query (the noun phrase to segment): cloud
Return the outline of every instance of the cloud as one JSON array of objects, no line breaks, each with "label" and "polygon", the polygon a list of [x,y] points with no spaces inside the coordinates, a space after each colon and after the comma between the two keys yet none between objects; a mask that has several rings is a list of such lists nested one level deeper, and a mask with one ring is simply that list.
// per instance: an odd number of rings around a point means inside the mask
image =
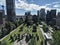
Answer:
[{"label": "cloud", "polygon": [[36,8],[40,6],[33,4],[24,3],[26,2],[19,0],[20,3],[16,3],[16,8],[27,10],[31,10],[35,9],[35,6]]},{"label": "cloud", "polygon": [[57,4],[52,7],[59,8],[60,6],[59,4],[58,4]]},{"label": "cloud", "polygon": [[[35,4],[32,3],[30,4],[27,3],[27,0],[15,0],[15,8],[20,9],[26,10],[29,11],[36,10],[40,10],[41,8],[45,8],[46,10],[57,9],[58,12],[60,9],[60,2],[55,2],[47,4],[46,4],[42,6]],[[4,7],[5,5],[6,7],[5,0],[0,0],[0,4],[1,6],[4,2]],[[34,3],[34,0],[30,0],[33,1]]]},{"label": "cloud", "polygon": [[[30,4],[27,3],[26,0],[19,0],[18,2],[20,3],[16,3],[16,8],[27,10],[40,10],[41,8],[45,8],[47,10],[55,9],[59,9],[60,6],[60,2],[55,2],[48,4],[46,4],[42,6],[35,4],[32,3]],[[34,0],[32,0],[32,1],[33,1]]]},{"label": "cloud", "polygon": [[44,4],[47,6],[52,5],[50,4]]},{"label": "cloud", "polygon": [[58,6],[60,3],[60,2],[55,2],[51,3],[45,5],[47,6],[53,6],[57,4]]},{"label": "cloud", "polygon": [[52,3],[44,5],[46,6],[46,10],[56,9],[58,13],[60,10],[60,2],[54,2]]},{"label": "cloud", "polygon": [[60,2],[54,2],[51,4],[60,4]]},{"label": "cloud", "polygon": [[41,6],[36,4],[30,3],[32,4],[29,4],[21,0],[19,0],[19,4],[17,1],[16,4],[16,8],[27,10],[40,10],[42,8],[46,8],[46,6]]},{"label": "cloud", "polygon": [[25,0],[20,0],[23,1],[27,1]]},{"label": "cloud", "polygon": [[0,5],[2,5],[6,6],[5,0],[0,0]]}]

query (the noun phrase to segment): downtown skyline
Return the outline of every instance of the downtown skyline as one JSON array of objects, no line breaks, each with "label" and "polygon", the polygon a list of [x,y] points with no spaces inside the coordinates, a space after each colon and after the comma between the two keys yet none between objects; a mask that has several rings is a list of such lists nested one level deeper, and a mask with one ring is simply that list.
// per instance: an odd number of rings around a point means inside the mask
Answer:
[{"label": "downtown skyline", "polygon": [[0,45],[60,45],[60,41],[59,43],[60,39],[60,0],[0,0]]},{"label": "downtown skyline", "polygon": [[[26,11],[31,11],[33,13],[31,14],[36,14],[37,10],[41,10],[39,9],[44,8],[47,10],[56,9],[58,13],[59,11],[60,13],[60,0],[51,0],[53,1],[49,0],[37,0],[39,1],[35,0],[15,0],[15,9],[16,15],[24,15]],[[2,9],[1,5],[4,5],[5,13],[6,11],[6,7],[5,3],[6,5],[5,0],[0,0],[0,9]]]}]

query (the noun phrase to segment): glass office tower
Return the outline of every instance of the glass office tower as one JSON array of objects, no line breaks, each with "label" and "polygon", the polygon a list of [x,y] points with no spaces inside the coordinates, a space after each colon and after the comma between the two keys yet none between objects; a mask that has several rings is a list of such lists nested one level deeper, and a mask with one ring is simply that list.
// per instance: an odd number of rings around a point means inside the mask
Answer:
[{"label": "glass office tower", "polygon": [[7,20],[12,22],[15,21],[16,17],[15,12],[15,0],[6,0],[6,4],[7,14]]}]

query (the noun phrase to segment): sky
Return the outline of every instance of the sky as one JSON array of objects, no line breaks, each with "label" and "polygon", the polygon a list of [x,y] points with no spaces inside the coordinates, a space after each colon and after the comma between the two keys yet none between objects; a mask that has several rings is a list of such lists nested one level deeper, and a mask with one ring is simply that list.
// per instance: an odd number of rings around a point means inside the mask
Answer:
[{"label": "sky", "polygon": [[[37,10],[40,10],[41,8],[45,8],[46,12],[47,10],[56,9],[58,13],[59,11],[60,13],[60,0],[15,0],[15,9],[16,15],[25,15],[23,14],[27,11],[31,11],[31,14],[37,14]],[[2,9],[1,5],[4,5],[5,13],[6,11],[6,5],[5,0],[0,0],[0,9]]]}]

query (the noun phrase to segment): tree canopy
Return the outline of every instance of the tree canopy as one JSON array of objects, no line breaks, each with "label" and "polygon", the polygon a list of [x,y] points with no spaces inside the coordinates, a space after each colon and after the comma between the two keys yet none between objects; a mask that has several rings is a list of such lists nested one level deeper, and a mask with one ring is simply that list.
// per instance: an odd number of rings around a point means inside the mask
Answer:
[{"label": "tree canopy", "polygon": [[53,36],[52,34],[53,37],[54,45],[60,45],[60,31],[54,31]]}]

